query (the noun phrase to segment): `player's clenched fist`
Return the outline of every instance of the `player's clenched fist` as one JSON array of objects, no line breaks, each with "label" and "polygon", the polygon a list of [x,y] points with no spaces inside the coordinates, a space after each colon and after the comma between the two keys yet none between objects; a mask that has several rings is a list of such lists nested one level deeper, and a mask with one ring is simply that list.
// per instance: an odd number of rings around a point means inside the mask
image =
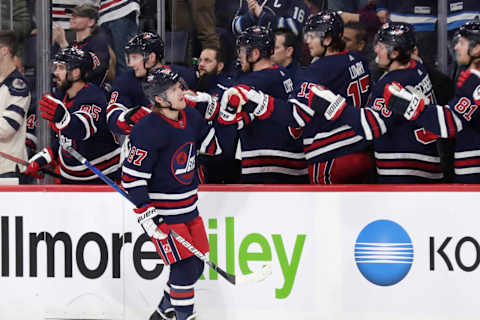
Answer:
[{"label": "player's clenched fist", "polygon": [[253,116],[260,119],[267,119],[273,111],[274,107],[274,98],[260,91],[256,91],[245,85],[237,85],[225,91],[222,97],[220,105],[220,122],[226,124],[236,123],[245,118],[242,114],[253,114]]},{"label": "player's clenched fist", "polygon": [[405,119],[410,120],[415,120],[421,113],[425,107],[425,100],[417,94],[412,93],[404,88],[397,82],[393,82],[392,84],[387,84],[384,89],[385,105],[395,113],[402,115]]},{"label": "player's clenched fist", "polygon": [[345,107],[347,106],[345,98],[340,95],[336,95],[331,91],[319,85],[317,85],[312,87],[309,93],[308,99],[308,103],[311,108],[316,112],[323,115],[328,120],[334,120],[338,118],[342,112]]}]

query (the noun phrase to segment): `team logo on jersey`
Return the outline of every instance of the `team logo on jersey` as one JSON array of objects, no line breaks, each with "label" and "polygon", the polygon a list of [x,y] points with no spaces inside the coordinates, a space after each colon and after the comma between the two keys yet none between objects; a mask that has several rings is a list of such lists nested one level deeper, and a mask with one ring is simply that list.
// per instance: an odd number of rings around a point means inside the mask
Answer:
[{"label": "team logo on jersey", "polygon": [[183,184],[187,185],[192,183],[194,177],[195,161],[195,150],[193,142],[188,142],[183,145],[177,149],[173,156],[171,160],[171,167],[172,173],[176,180]]}]

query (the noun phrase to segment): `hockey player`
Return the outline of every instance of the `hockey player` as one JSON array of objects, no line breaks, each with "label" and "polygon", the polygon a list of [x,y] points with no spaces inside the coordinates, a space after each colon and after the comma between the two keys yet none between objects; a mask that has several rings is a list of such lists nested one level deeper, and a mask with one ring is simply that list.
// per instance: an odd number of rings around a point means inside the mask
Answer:
[{"label": "hockey player", "polygon": [[379,183],[437,183],[442,180],[443,174],[439,156],[436,145],[437,136],[421,127],[394,114],[386,107],[385,102],[388,96],[384,96],[384,89],[387,84],[397,82],[403,86],[412,86],[432,101],[433,97],[432,86],[425,68],[418,62],[410,58],[415,46],[415,41],[412,25],[397,22],[384,25],[377,33],[375,46],[376,58],[378,65],[388,70],[372,89],[372,97],[368,108],[357,109],[348,107],[344,97],[335,94],[328,90],[317,87],[312,88],[311,101],[311,106],[320,117],[332,122],[349,124],[355,131],[373,142],[374,152]]},{"label": "hockey player", "polygon": [[[16,49],[16,41],[14,31],[1,30],[0,35],[0,96],[1,100],[0,109],[0,150],[18,158],[27,159],[26,142],[26,133],[27,131],[26,116],[30,103],[30,92],[25,79],[21,73],[17,71],[14,61],[14,57]],[[14,162],[2,158],[0,161],[0,178],[20,178],[20,170]]]},{"label": "hockey player", "polygon": [[110,99],[107,110],[107,119],[109,127],[114,133],[124,135],[128,134],[134,124],[142,117],[151,112],[147,107],[149,103],[141,88],[141,83],[150,69],[165,68],[170,68],[174,71],[180,74],[187,84],[192,88],[195,84],[195,76],[192,70],[188,70],[187,68],[173,65],[169,66],[163,65],[161,61],[164,56],[164,42],[157,34],[146,32],[135,35],[125,46],[125,50],[128,60],[128,65],[133,69],[128,72],[121,74],[114,82]]},{"label": "hockey player", "polygon": [[[270,119],[274,106],[275,99],[286,99],[293,88],[293,83],[285,68],[272,63],[271,58],[274,51],[274,33],[269,29],[262,27],[255,26],[247,29],[237,39],[237,49],[240,62],[243,73],[235,80],[239,85],[231,88],[222,97],[222,105],[226,105],[228,100],[232,106],[240,107],[239,101],[251,100],[253,102],[244,107],[242,112],[237,113],[238,108],[234,111],[221,113],[219,121],[226,124],[238,123],[240,142],[237,152],[242,161],[241,179],[242,183],[282,183],[295,184],[308,182],[306,163],[301,142],[290,135],[287,124],[281,116],[276,119]],[[281,115],[290,115],[291,111],[288,106],[280,106],[276,112]],[[237,100],[232,102],[230,98],[232,92],[236,94]]]},{"label": "hockey player", "polygon": [[42,118],[49,121],[49,125],[58,134],[54,144],[46,147],[29,160],[29,164],[25,173],[38,177],[38,170],[48,165],[58,161],[62,178],[60,183],[71,184],[101,184],[102,180],[98,179],[96,175],[85,166],[81,164],[62,148],[62,145],[71,146],[84,156],[101,171],[113,179],[118,178],[119,160],[120,149],[106,123],[106,101],[104,91],[92,83],[87,83],[86,79],[93,66],[92,57],[89,53],[76,48],[69,47],[61,50],[55,55],[53,64],[54,68],[53,72],[57,86],[66,94],[61,97],[55,97],[48,93],[44,94],[39,102]]},{"label": "hockey player", "polygon": [[461,183],[480,183],[480,120],[478,108],[480,104],[480,19],[476,18],[460,27],[455,39],[456,43],[454,47],[458,64],[468,67],[466,71],[462,72],[457,82],[455,95],[446,106],[442,106],[433,104],[425,105],[429,102],[423,98],[411,94],[408,90],[418,92],[410,88],[402,89],[397,84],[388,86],[387,95],[392,97],[386,103],[393,112],[443,138],[449,138],[456,137],[454,148],[454,182]]},{"label": "hockey player", "polygon": [[309,11],[304,1],[298,0],[241,0],[239,9],[232,21],[232,29],[233,33],[239,35],[248,28],[255,25],[259,26],[268,27],[273,29],[282,28],[286,28],[290,30],[297,36],[301,36],[302,28],[306,19],[309,15]]},{"label": "hockey player", "polygon": [[192,108],[187,108],[178,74],[166,69],[156,69],[149,74],[143,83],[143,88],[146,96],[152,104],[152,112],[140,120],[132,130],[130,135],[131,145],[129,154],[123,163],[122,184],[137,207],[134,211],[140,224],[152,240],[165,265],[170,265],[170,273],[166,289],[157,309],[149,319],[173,319],[173,309],[177,320],[191,320],[195,318],[193,311],[194,301],[194,286],[203,271],[204,263],[170,235],[169,231],[174,230],[204,254],[210,250],[203,222],[197,208],[198,199],[197,195],[198,181],[195,173],[197,152],[215,155],[220,153],[215,135],[215,129],[209,126],[199,113]]},{"label": "hockey player", "polygon": [[291,110],[287,121],[282,114],[280,122],[290,125],[288,129],[292,136],[298,139],[303,138],[303,147],[308,166],[308,172],[311,183],[319,184],[344,183],[355,183],[366,182],[373,166],[370,154],[365,151],[368,143],[349,126],[330,123],[319,117],[312,118],[313,112],[308,106],[308,97],[311,87],[317,84],[321,84],[346,97],[351,105],[358,107],[365,105],[370,89],[370,74],[365,60],[357,53],[344,51],[345,44],[342,39],[343,27],[343,22],[340,16],[334,11],[326,10],[310,17],[305,26],[304,33],[305,41],[311,53],[316,59],[312,64],[297,73],[295,89],[288,99],[275,99],[275,106],[272,118],[279,118],[278,111],[285,110]]},{"label": "hockey player", "polygon": [[237,127],[220,125],[217,120],[218,118],[218,103],[225,90],[234,85],[232,78],[226,75],[223,71],[225,64],[225,59],[223,52],[220,48],[204,48],[199,58],[198,71],[198,78],[196,91],[193,96],[189,94],[185,96],[187,104],[196,108],[204,117],[208,121],[214,125],[218,140],[222,149],[222,154],[215,157],[206,156],[200,158],[200,167],[205,170],[200,171],[205,183],[214,183],[218,184],[229,183],[238,183],[240,176],[240,161],[235,159],[235,151],[238,140]]}]

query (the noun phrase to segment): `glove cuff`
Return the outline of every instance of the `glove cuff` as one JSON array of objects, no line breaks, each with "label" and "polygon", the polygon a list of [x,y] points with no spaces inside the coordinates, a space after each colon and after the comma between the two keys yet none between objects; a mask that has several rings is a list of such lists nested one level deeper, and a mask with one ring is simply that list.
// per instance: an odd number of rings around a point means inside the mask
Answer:
[{"label": "glove cuff", "polygon": [[208,102],[205,112],[204,118],[208,121],[210,121],[214,119],[214,118],[217,114],[219,109],[219,105],[217,99],[213,98],[212,100]]},{"label": "glove cuff", "polygon": [[48,146],[44,148],[39,152],[32,157],[29,161],[30,163],[35,162],[39,165],[40,168],[45,166],[50,163],[54,161],[54,155],[52,149]]},{"label": "glove cuff", "polygon": [[254,115],[259,119],[264,120],[268,118],[273,113],[274,107],[274,98],[266,94],[262,94],[262,100],[254,110]]},{"label": "glove cuff", "polygon": [[[134,209],[134,212],[138,214],[138,215],[137,219],[138,223],[142,223],[144,221],[149,220],[159,215],[160,215],[158,210],[152,205],[148,205],[150,206],[140,208],[138,209]],[[162,219],[161,219],[162,221],[164,220]]]},{"label": "glove cuff", "polygon": [[343,110],[347,105],[345,98],[339,95],[337,95],[335,101],[331,102],[331,103],[326,110],[324,114],[325,118],[328,120],[335,120],[340,116],[343,111]]},{"label": "glove cuff", "polygon": [[71,118],[70,114],[67,109],[62,106],[65,110],[65,112],[62,119],[60,121],[56,122],[55,123],[55,127],[59,130],[61,130],[68,126],[71,120]]},{"label": "glove cuff", "polygon": [[403,115],[406,120],[412,121],[416,119],[421,113],[424,109],[425,108],[425,104],[424,100],[414,95],[413,95],[411,100]]},{"label": "glove cuff", "polygon": [[150,204],[145,205],[139,208],[134,208],[133,211],[137,214],[141,214],[148,210],[150,208],[154,208],[154,205],[150,203]]}]

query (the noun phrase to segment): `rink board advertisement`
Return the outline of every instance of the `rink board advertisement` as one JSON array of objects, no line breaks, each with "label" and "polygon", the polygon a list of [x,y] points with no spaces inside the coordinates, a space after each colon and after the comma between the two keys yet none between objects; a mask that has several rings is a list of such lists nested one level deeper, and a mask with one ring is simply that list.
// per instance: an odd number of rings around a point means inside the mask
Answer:
[{"label": "rink board advertisement", "polygon": [[[305,188],[243,187],[207,188],[200,190],[200,211],[203,216],[211,248],[210,258],[230,273],[247,273],[267,263],[272,263],[273,273],[265,282],[235,288],[213,271],[206,268],[196,287],[195,298],[199,319],[479,319],[476,284],[480,282],[480,207],[479,188],[355,188],[355,192],[332,188]],[[1,286],[0,295],[0,319],[147,319],[161,297],[169,273],[137,224],[128,201],[106,188],[80,189],[3,187],[0,191],[1,210],[0,219]]]}]

